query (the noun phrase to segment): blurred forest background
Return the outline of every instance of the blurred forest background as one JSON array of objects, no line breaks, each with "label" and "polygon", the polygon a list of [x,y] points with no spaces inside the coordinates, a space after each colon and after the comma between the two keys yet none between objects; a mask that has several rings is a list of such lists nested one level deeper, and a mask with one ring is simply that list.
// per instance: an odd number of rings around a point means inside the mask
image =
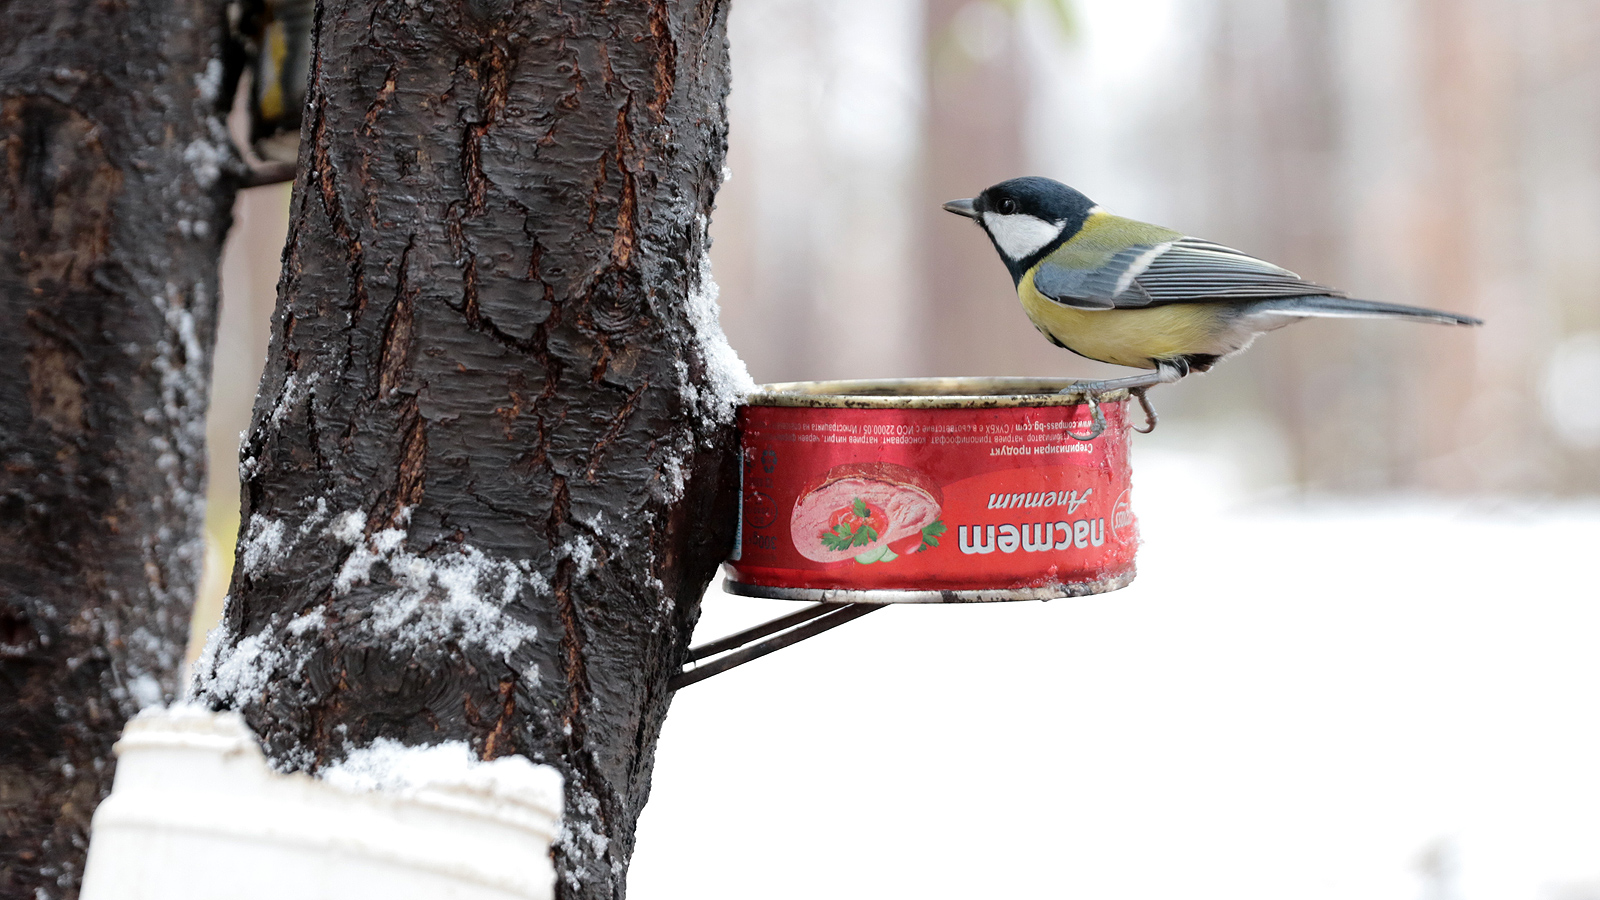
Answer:
[{"label": "blurred forest background", "polygon": [[[1077,187],[1109,209],[1232,245],[1359,296],[1481,315],[1488,325],[1474,331],[1397,323],[1313,321],[1271,335],[1215,373],[1155,391],[1164,438],[1235,456],[1252,479],[1298,492],[1572,498],[1600,493],[1600,4],[1584,0],[739,0],[732,5],[731,179],[719,195],[713,256],[727,333],[758,381],[925,375],[1115,375],[1119,370],[1080,359],[1043,342],[1022,315],[1002,266],[979,231],[938,206],[1015,174],[1047,174]],[[238,522],[235,462],[262,366],[287,219],[288,186],[243,192],[226,259],[211,424],[210,557],[197,631],[216,620]]]}]

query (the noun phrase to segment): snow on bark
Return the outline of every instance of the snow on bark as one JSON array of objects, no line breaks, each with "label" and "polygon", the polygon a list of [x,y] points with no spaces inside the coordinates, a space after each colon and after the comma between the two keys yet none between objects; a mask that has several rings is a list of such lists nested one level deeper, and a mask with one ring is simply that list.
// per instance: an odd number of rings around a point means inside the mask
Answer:
[{"label": "snow on bark", "polygon": [[[240,569],[250,576],[263,576],[290,556],[298,543],[309,540],[346,548],[344,561],[332,583],[332,596],[345,596],[358,586],[371,584],[375,566],[387,574],[388,589],[377,594],[361,624],[365,631],[396,649],[418,648],[446,641],[483,648],[509,662],[517,649],[537,638],[538,629],[507,611],[525,589],[548,595],[550,584],[527,560],[494,557],[466,543],[433,557],[406,551],[407,531],[398,527],[366,533],[367,513],[355,509],[329,516],[325,499],[319,498],[316,509],[292,532],[285,522],[265,515],[252,516],[238,551]],[[299,639],[316,627],[327,607],[320,606],[287,620],[281,628],[270,628],[235,639],[220,625],[209,638],[195,669],[193,694],[216,703],[243,704],[260,691],[273,672],[304,662],[273,635],[280,631]],[[583,553],[592,559],[593,550],[583,543]],[[535,679],[535,669],[523,674]]]},{"label": "snow on bark", "polygon": [[625,867],[621,859],[608,855],[611,845],[610,838],[595,829],[592,823],[600,812],[600,802],[593,793],[580,789],[569,799],[570,806],[580,813],[582,817],[568,817],[564,819],[556,836],[555,843],[567,862],[562,878],[568,888],[577,891],[602,867],[606,877],[620,882],[625,873]]},{"label": "snow on bark", "polygon": [[[701,252],[694,285],[687,298],[685,306],[706,369],[703,383],[696,385],[686,381],[685,388],[692,401],[699,404],[704,414],[717,424],[730,424],[737,409],[756,387],[745,363],[729,343],[720,322],[719,289],[713,277],[709,249]],[[703,230],[709,227],[703,216],[697,224]]]},{"label": "snow on bark", "polygon": [[321,769],[317,776],[330,785],[352,792],[381,791],[407,797],[427,788],[444,785],[467,789],[486,796],[515,796],[527,803],[558,811],[562,806],[562,779],[559,772],[547,766],[537,766],[518,756],[486,761],[479,759],[466,742],[453,741],[432,745],[410,746],[391,739],[381,738],[367,746],[349,749],[342,760]]},{"label": "snow on bark", "polygon": [[218,625],[210,634],[195,667],[190,695],[199,701],[218,701],[237,703],[259,694],[284,664],[293,661],[293,656],[282,645],[274,643],[272,634],[267,629],[231,642],[232,636],[225,626]]}]

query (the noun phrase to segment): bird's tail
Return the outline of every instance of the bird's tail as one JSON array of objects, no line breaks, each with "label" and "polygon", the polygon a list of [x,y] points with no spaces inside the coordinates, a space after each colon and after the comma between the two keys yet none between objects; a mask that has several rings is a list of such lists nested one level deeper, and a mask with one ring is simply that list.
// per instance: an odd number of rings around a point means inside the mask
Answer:
[{"label": "bird's tail", "polygon": [[1419,319],[1441,323],[1468,326],[1482,325],[1482,320],[1470,316],[1418,307],[1333,296],[1316,295],[1282,298],[1262,301],[1250,311],[1266,315],[1296,317],[1389,318]]}]

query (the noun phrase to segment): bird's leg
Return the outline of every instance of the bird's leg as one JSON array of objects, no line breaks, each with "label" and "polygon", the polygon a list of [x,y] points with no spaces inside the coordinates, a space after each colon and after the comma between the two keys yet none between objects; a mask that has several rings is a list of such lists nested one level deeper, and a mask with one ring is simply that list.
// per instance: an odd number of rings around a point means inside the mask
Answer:
[{"label": "bird's leg", "polygon": [[1185,372],[1178,367],[1162,363],[1153,371],[1143,375],[1093,382],[1079,382],[1070,388],[1062,390],[1061,394],[1081,394],[1091,410],[1094,425],[1087,434],[1082,435],[1069,431],[1065,434],[1078,441],[1089,441],[1100,435],[1106,429],[1106,421],[1099,407],[1099,399],[1102,395],[1118,390],[1128,390],[1139,402],[1146,417],[1146,425],[1143,429],[1134,426],[1134,430],[1144,434],[1153,431],[1158,421],[1158,417],[1146,394],[1148,388],[1161,384],[1173,383],[1181,379]]},{"label": "bird's leg", "polygon": [[1071,387],[1061,390],[1061,394],[1101,395],[1119,390],[1128,390],[1145,389],[1157,385],[1174,383],[1182,378],[1185,373],[1177,367],[1161,363],[1155,370],[1141,375],[1100,381],[1077,382]]}]

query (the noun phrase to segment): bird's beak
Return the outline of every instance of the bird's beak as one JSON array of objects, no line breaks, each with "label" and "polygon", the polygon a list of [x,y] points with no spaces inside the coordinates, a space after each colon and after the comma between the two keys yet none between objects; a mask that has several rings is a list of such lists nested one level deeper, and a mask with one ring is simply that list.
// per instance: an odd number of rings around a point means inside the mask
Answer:
[{"label": "bird's beak", "polygon": [[969,218],[978,219],[979,213],[975,208],[973,199],[959,199],[947,202],[943,204],[943,209],[949,212]]}]

